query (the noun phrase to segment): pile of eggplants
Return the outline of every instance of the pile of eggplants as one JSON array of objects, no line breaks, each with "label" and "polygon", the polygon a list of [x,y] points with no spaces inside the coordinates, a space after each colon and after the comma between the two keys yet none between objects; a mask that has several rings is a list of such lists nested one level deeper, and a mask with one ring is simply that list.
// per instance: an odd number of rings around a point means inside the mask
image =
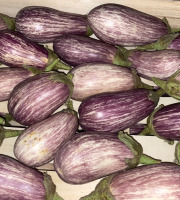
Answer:
[{"label": "pile of eggplants", "polygon": [[[9,113],[0,113],[0,147],[5,138],[17,137],[13,148],[16,159],[0,154],[0,200],[12,199],[63,200],[56,192],[56,187],[47,173],[40,172],[36,169],[52,161],[55,171],[61,180],[69,184],[82,184],[103,178],[92,193],[79,200],[120,200],[151,199],[164,200],[168,198],[179,200],[180,156],[180,102],[157,106],[162,95],[168,95],[178,101],[180,100],[180,38],[179,29],[172,29],[166,18],[161,19],[120,4],[107,3],[97,6],[85,14],[71,13],[44,6],[28,6],[21,9],[14,18],[4,14],[0,14],[0,63],[4,65],[0,70],[0,102],[7,101],[7,108]],[[142,146],[134,139],[132,135],[156,136],[172,145],[174,141],[178,141],[175,148],[175,163],[165,162],[144,154]],[[15,121],[22,129],[10,128],[10,121]],[[73,108],[73,101],[80,102],[77,110]],[[155,86],[146,84],[143,79],[149,79]],[[52,43],[52,49],[45,45],[45,43]],[[140,122],[147,118],[147,123]],[[129,135],[125,130],[130,129]],[[91,37],[93,33],[95,37]]]}]

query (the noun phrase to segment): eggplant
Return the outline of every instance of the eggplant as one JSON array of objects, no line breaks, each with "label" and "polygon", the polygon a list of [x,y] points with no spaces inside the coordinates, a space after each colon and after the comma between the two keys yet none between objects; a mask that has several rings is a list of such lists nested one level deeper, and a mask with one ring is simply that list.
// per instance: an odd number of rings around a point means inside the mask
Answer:
[{"label": "eggplant", "polygon": [[56,192],[56,186],[53,182],[51,176],[46,173],[43,173],[34,168],[31,168],[21,163],[15,159],[6,155],[0,154],[0,189],[1,187],[0,194],[0,199],[3,200],[11,199],[12,200],[31,200],[29,199],[43,200],[47,199],[48,200],[62,200],[62,199]]},{"label": "eggplant", "polygon": [[88,15],[88,21],[95,35],[100,39],[108,43],[116,45],[125,46],[135,46],[148,44],[157,41],[161,37],[168,34],[168,27],[164,21],[154,16],[147,14],[126,6],[118,4],[111,4],[103,4],[96,7],[91,10]]},{"label": "eggplant", "polygon": [[180,140],[180,102],[176,103],[175,103],[167,105],[168,106],[161,105],[153,111],[150,115],[147,120],[147,125],[145,129],[138,134],[140,135],[148,135],[149,133],[159,137],[160,138],[167,140],[173,141],[174,140]]},{"label": "eggplant", "polygon": [[21,33],[13,31],[7,30],[0,32],[0,47],[1,45],[0,54],[0,61],[1,63],[11,67],[23,67],[29,69],[37,69],[45,71],[49,71],[53,68],[56,69],[60,68],[67,69],[71,69],[71,67],[60,61],[58,57],[52,50],[48,49],[43,46],[28,39],[24,37]]},{"label": "eggplant", "polygon": [[56,111],[59,107],[65,103],[65,102],[70,96],[72,88],[71,82],[69,80],[63,73],[53,72],[49,72],[47,73],[42,73],[26,79],[15,86],[15,87],[11,93],[10,97],[8,101],[8,110],[13,119],[23,125],[28,126],[32,124],[40,121],[48,117]]},{"label": "eggplant", "polygon": [[132,89],[132,90],[117,92],[103,93],[91,96],[84,100],[80,105],[78,110],[79,116],[79,123],[83,130],[89,131],[93,131],[117,132],[121,130],[124,130],[135,124],[148,116],[154,109],[159,101],[159,97],[155,91],[144,89]]},{"label": "eggplant", "polygon": [[135,68],[140,76],[144,78],[152,80],[152,76],[153,77],[165,80],[171,76],[173,74],[179,69],[180,69],[179,62],[180,64],[180,51],[167,49],[166,50],[152,51],[130,50],[128,58],[131,63],[132,63],[131,67]]},{"label": "eggplant", "polygon": [[76,131],[78,127],[78,119],[76,113],[72,110],[66,109],[54,114],[48,118],[32,125],[27,128],[20,134],[15,143],[14,148],[14,154],[19,161],[27,165],[32,167],[36,167],[41,166],[53,160],[57,150],[62,143],[70,139]]},{"label": "eggplant", "polygon": [[139,123],[135,124],[130,127],[129,128],[129,134],[132,135],[137,135],[142,131],[143,131],[146,125],[147,124],[142,123]]},{"label": "eggplant", "polygon": [[78,35],[68,34],[63,34],[65,35],[60,35],[53,43],[53,48],[55,53],[66,63],[73,66],[74,67],[85,63],[100,62],[121,65],[126,65],[126,66],[130,65],[130,62],[126,61],[122,54],[120,50],[113,45],[105,43],[105,42],[92,38]]},{"label": "eggplant", "polygon": [[15,30],[15,19],[12,17],[10,17],[4,14],[0,13],[0,31],[9,29],[10,30]]},{"label": "eggplant", "polygon": [[21,32],[22,34],[33,41],[42,43],[46,43],[53,42],[57,36],[58,37],[61,34],[66,34],[68,33],[82,35],[86,36],[90,36],[92,33],[91,29],[88,24],[86,15],[83,15],[65,12],[60,11],[52,8],[41,6],[27,6],[29,7],[25,7],[18,12],[16,16],[16,21],[15,23],[17,31]]},{"label": "eggplant", "polygon": [[141,161],[149,164],[159,162],[159,160],[154,159],[143,154],[143,150],[140,144],[130,136],[128,134],[120,132],[119,134],[113,134],[106,132],[82,132],[74,135],[66,142],[60,146],[55,156],[54,163],[54,167],[57,173],[62,180],[68,183],[73,184],[82,184],[87,183],[117,172],[128,168],[132,168],[137,166]]},{"label": "eggplant", "polygon": [[0,86],[1,90],[0,97],[0,102],[8,100],[10,96],[10,94],[15,86],[22,81],[29,77],[33,76],[33,73],[25,69],[21,68],[16,68],[2,67],[4,68],[0,68]]},{"label": "eggplant", "polygon": [[156,164],[140,166],[133,169],[126,170],[111,176],[109,176],[101,180],[92,193],[84,197],[80,198],[80,200],[90,200],[94,199],[103,200],[107,199],[110,200],[144,200],[144,199],[148,200],[152,199],[153,200],[165,200],[169,199],[178,200],[180,199],[179,187],[180,187],[180,166],[170,162],[160,163]]}]

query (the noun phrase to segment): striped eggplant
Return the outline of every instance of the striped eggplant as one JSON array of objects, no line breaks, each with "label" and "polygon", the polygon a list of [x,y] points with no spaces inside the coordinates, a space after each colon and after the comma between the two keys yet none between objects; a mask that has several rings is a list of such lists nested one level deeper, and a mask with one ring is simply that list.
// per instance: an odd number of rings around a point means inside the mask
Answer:
[{"label": "striped eggplant", "polygon": [[121,65],[130,65],[130,63],[126,62],[120,50],[113,45],[105,43],[105,42],[92,38],[78,35],[69,34],[65,34],[60,36],[53,42],[53,48],[55,53],[65,62],[69,64],[74,66],[74,67],[84,63],[101,62],[114,64]]},{"label": "striped eggplant", "polygon": [[30,69],[34,69],[45,70],[49,70],[53,68],[60,68],[69,69],[71,68],[59,60],[57,55],[51,50],[46,48],[41,45],[30,40],[24,37],[21,33],[13,31],[6,30],[0,32],[0,62],[11,67],[22,67]]},{"label": "striped eggplant", "polygon": [[180,64],[179,66],[180,60],[180,51],[167,49],[167,50],[152,51],[148,51],[134,50],[130,51],[129,54],[128,58],[131,62],[132,63],[131,67],[135,68],[140,76],[141,76],[148,79],[152,79],[152,77],[154,77],[162,79],[167,79],[179,69],[180,69]]},{"label": "striped eggplant", "polygon": [[66,109],[54,114],[48,118],[32,125],[27,128],[20,134],[15,143],[14,148],[14,154],[19,161],[27,165],[32,167],[36,167],[41,166],[49,162],[54,159],[55,154],[60,145],[64,142],[70,139],[71,137],[76,131],[78,127],[78,120],[77,116],[73,110]]},{"label": "striped eggplant", "polygon": [[180,186],[180,166],[173,163],[167,162],[163,162],[165,163],[160,163],[156,164],[140,166],[133,169],[127,170],[105,178],[101,180],[92,193],[84,197],[80,198],[80,200],[96,200],[94,199],[103,200],[107,199],[110,200],[168,200],[166,199],[179,200],[180,198],[179,188]]},{"label": "striped eggplant", "polygon": [[164,21],[154,16],[147,14],[126,6],[117,4],[103,4],[96,7],[91,10],[88,15],[88,21],[95,35],[100,39],[108,43],[116,45],[129,46],[133,46],[142,45],[154,42],[164,35],[168,34],[168,30],[167,26]]},{"label": "striped eggplant", "polygon": [[28,126],[32,124],[40,121],[46,118],[52,114],[69,98],[71,93],[72,88],[71,81],[62,73],[54,72],[50,73],[42,73],[29,78],[23,81],[16,85],[12,92],[8,102],[8,112],[12,115],[13,119],[23,125],[27,125]]},{"label": "striped eggplant", "polygon": [[171,104],[165,106],[161,105],[152,112],[148,118],[147,123],[147,125],[145,129],[138,134],[143,135],[145,135],[152,134],[164,139],[172,141],[173,140],[180,140],[180,102]]},{"label": "striped eggplant", "polygon": [[0,13],[0,31],[9,29],[10,30],[15,30],[15,19],[4,14]]},{"label": "striped eggplant", "polygon": [[83,15],[65,12],[60,11],[52,8],[40,6],[27,6],[29,7],[25,7],[18,12],[16,16],[16,29],[28,38],[34,41],[44,43],[53,42],[57,36],[58,37],[61,34],[66,34],[68,33],[81,35],[88,36],[92,34],[91,28],[89,26],[87,20],[87,16]]},{"label": "striped eggplant", "polygon": [[0,95],[0,102],[8,100],[10,96],[10,94],[15,86],[22,81],[29,77],[33,76],[33,73],[25,69],[21,68],[16,68],[2,67],[4,68],[0,68],[0,86],[1,90]]},{"label": "striped eggplant", "polygon": [[121,130],[124,130],[135,124],[148,116],[154,109],[159,101],[159,97],[155,91],[144,89],[133,89],[131,90],[118,92],[104,93],[98,94],[90,97],[84,100],[80,105],[78,110],[79,116],[79,123],[83,130],[90,131],[97,131],[102,132],[100,131],[111,132],[117,132]]},{"label": "striped eggplant", "polygon": [[142,131],[143,131],[146,125],[145,123],[138,123],[136,124],[135,124],[130,127],[129,128],[129,134],[132,135],[137,135]]},{"label": "striped eggplant", "polygon": [[3,200],[28,200],[32,199],[41,200],[62,200],[62,199],[56,192],[56,186],[53,182],[51,176],[46,173],[43,173],[34,168],[34,169],[27,166],[21,163],[15,159],[10,157],[6,155],[0,154],[0,199]]},{"label": "striped eggplant", "polygon": [[60,146],[55,157],[54,162],[54,166],[57,173],[61,179],[68,183],[73,184],[81,184],[90,182],[125,169],[130,168],[136,167],[140,162],[145,162],[149,164],[159,161],[147,156],[143,154],[143,150],[140,144],[130,136],[125,133],[114,134],[110,134],[107,132],[82,132],[74,135],[67,142]]},{"label": "striped eggplant", "polygon": [[112,92],[129,90],[142,87],[151,88],[150,86],[144,84],[136,73],[136,72],[128,68],[123,67],[112,64],[104,63],[99,63],[95,62],[97,63],[86,63],[73,68],[73,69],[68,72],[73,75],[72,81],[74,86],[73,92],[72,99],[76,100],[81,101],[85,99],[90,96],[100,93],[107,92]]}]

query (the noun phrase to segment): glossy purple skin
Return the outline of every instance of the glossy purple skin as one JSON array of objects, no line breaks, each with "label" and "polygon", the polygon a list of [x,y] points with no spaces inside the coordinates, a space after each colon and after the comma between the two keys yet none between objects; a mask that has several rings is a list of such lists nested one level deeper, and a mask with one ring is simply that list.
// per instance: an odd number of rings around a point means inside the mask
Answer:
[{"label": "glossy purple skin", "polygon": [[54,159],[55,154],[60,145],[64,142],[70,139],[72,136],[76,131],[78,127],[78,120],[77,116],[73,114],[63,110],[63,111],[57,113],[42,121],[32,125],[25,129],[17,139],[15,143],[14,149],[14,153],[17,159],[21,162],[29,166],[34,167],[41,166],[49,162]]},{"label": "glossy purple skin", "polygon": [[105,176],[119,171],[128,168],[125,160],[129,158],[133,158],[134,156],[130,149],[122,142],[118,138],[116,134],[89,132],[83,132],[75,135],[72,138],[59,148],[54,160],[54,166],[57,173],[61,179],[68,183],[73,184],[80,184],[87,183]]},{"label": "glossy purple skin", "polygon": [[9,30],[5,31],[1,31],[0,34],[0,47],[1,45],[0,52],[0,62],[6,65],[13,67],[25,67],[25,66],[37,68],[41,69],[45,69],[48,61],[48,51],[42,46],[28,39],[27,39],[21,34],[17,32],[13,31],[7,31]]},{"label": "glossy purple skin", "polygon": [[49,79],[53,73],[43,73],[45,74],[40,74],[29,78],[19,83],[13,90],[11,94],[10,98],[8,102],[8,108],[9,112],[13,117],[15,120],[21,124],[26,125],[28,126],[32,124],[40,121],[48,117],[52,114],[66,101],[69,96],[70,92],[70,89],[68,85],[61,82],[57,82],[53,80]]},{"label": "glossy purple skin", "polygon": [[109,189],[111,193],[114,198],[113,200],[142,200],[146,199],[161,200],[165,200],[169,199],[178,200],[180,199],[179,187],[180,187],[180,166],[173,163],[160,163],[158,164],[146,165],[142,166],[122,172],[121,172],[114,176],[109,185]]},{"label": "glossy purple skin", "polygon": [[[89,131],[94,131],[117,132],[126,129],[140,121],[148,116],[154,109],[159,99],[155,92],[144,89],[132,89],[134,90],[122,91],[120,92],[104,93],[92,96],[86,99],[80,104],[78,112],[79,112],[79,121],[80,125],[84,130]],[[154,98],[156,99],[154,102]]]},{"label": "glossy purple skin", "polygon": [[88,35],[88,29],[87,16],[85,15],[76,14],[72,13],[64,12],[47,7],[39,6],[29,6],[22,9],[17,13],[16,18],[16,29],[23,34],[28,38],[34,41],[43,43],[52,42],[61,34],[67,34],[67,33],[83,35],[85,36]]},{"label": "glossy purple skin", "polygon": [[160,19],[151,15],[141,12],[132,8],[128,7],[118,4],[103,4],[96,7],[91,10],[88,15],[88,21],[95,35],[100,39],[108,43],[116,45],[128,46],[132,46],[143,45],[148,43],[152,43],[156,41],[164,35],[168,34],[168,30],[164,22]]},{"label": "glossy purple skin", "polygon": [[72,80],[74,87],[73,92],[72,99],[76,100],[81,101],[85,99],[90,96],[101,93],[106,92],[113,92],[129,90],[133,89],[138,87],[136,83],[135,78],[131,70],[127,68],[119,66],[113,64],[103,63],[86,63],[73,68],[69,73],[74,75]]},{"label": "glossy purple skin", "polygon": [[170,104],[166,106],[165,106],[155,113],[154,117],[153,118],[153,124],[154,128],[158,135],[164,138],[171,140],[180,140],[180,103],[178,102],[179,103]]},{"label": "glossy purple skin", "polygon": [[15,68],[3,67],[5,68],[0,68],[0,86],[1,90],[0,95],[0,101],[5,101],[9,99],[10,95],[10,94],[15,86],[22,81],[29,77],[33,76],[33,73],[25,69],[21,68]]},{"label": "glossy purple skin", "polygon": [[1,154],[0,157],[0,199],[3,200],[11,199],[14,200],[20,199],[23,200],[27,200],[32,199],[41,200],[45,199],[46,195],[46,191],[43,183],[44,179],[43,174],[37,170],[29,167],[19,162],[13,158]]},{"label": "glossy purple skin", "polygon": [[108,44],[96,39],[88,37],[77,35],[65,34],[60,36],[55,40],[53,44],[53,48],[56,54],[64,61],[69,64],[73,66],[75,66],[86,63],[98,62],[113,63],[117,50],[115,46]]},{"label": "glossy purple skin", "polygon": [[179,36],[175,38],[168,47],[168,49],[180,50],[180,36]]},{"label": "glossy purple skin", "polygon": [[136,69],[139,75],[145,78],[150,79],[153,77],[159,78],[162,79],[166,79],[169,77],[179,69],[180,69],[180,64],[179,66],[180,60],[180,51],[173,50],[167,49],[168,50],[150,51],[133,51],[128,58],[132,63],[132,67]]}]

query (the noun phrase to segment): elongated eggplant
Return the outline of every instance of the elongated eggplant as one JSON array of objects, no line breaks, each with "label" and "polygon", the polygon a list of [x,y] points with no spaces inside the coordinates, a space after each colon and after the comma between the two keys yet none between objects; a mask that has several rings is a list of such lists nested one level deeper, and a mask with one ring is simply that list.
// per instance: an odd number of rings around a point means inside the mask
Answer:
[{"label": "elongated eggplant", "polygon": [[1,154],[0,155],[0,189],[1,187],[0,194],[0,198],[1,200],[5,200],[10,199],[15,200],[19,199],[24,200],[34,199],[39,200],[54,200],[52,199],[62,200],[62,199],[56,192],[56,187],[51,178],[48,174],[44,173],[41,172],[36,169],[31,168],[8,156]]},{"label": "elongated eggplant", "polygon": [[93,33],[92,32],[87,22],[87,16],[83,15],[65,12],[60,11],[52,8],[40,6],[29,6],[22,9],[17,13],[16,18],[16,29],[23,34],[28,38],[34,41],[44,43],[53,42],[53,40],[61,34],[65,34],[69,33],[82,35],[87,36],[91,35]]},{"label": "elongated eggplant", "polygon": [[105,42],[92,38],[78,35],[66,34],[59,36],[53,43],[53,48],[55,52],[62,60],[71,65],[75,66],[86,63],[99,62],[109,63],[113,64],[122,65],[130,65],[130,62],[126,61],[122,54],[120,50],[113,45],[105,43]]},{"label": "elongated eggplant", "polygon": [[164,35],[168,34],[168,29],[166,24],[160,19],[151,15],[147,14],[126,6],[117,4],[103,4],[96,7],[91,10],[88,15],[88,21],[95,35],[100,39],[104,41],[115,45],[130,46],[134,46],[141,45],[154,42]]},{"label": "elongated eggplant", "polygon": [[34,167],[41,166],[49,162],[54,159],[55,154],[60,145],[64,142],[70,139],[71,137],[76,131],[78,127],[78,120],[77,115],[73,111],[67,109],[59,112],[42,121],[32,125],[25,129],[16,140],[14,148],[14,153],[17,159],[23,163],[29,166]]},{"label": "elongated eggplant", "polygon": [[106,63],[87,63],[78,66],[69,71],[70,72],[68,73],[73,75],[72,81],[74,86],[72,98],[75,100],[81,101],[85,99],[90,96],[101,93],[106,92],[113,92],[122,91],[145,87],[146,88],[151,88],[151,86],[149,86],[143,83],[139,77],[133,69],[132,70],[124,67]]},{"label": "elongated eggplant", "polygon": [[9,99],[10,95],[10,94],[15,86],[22,81],[29,77],[33,76],[33,73],[25,69],[21,68],[15,68],[3,67],[5,68],[0,68],[0,86],[1,90],[0,95],[0,101],[4,101]]},{"label": "elongated eggplant", "polygon": [[131,67],[135,68],[140,76],[141,76],[148,79],[152,79],[152,77],[154,77],[162,79],[167,79],[179,69],[180,69],[180,64],[179,66],[180,60],[180,51],[173,50],[167,49],[168,50],[150,51],[145,51],[135,50],[131,51],[128,57],[132,64]]},{"label": "elongated eggplant", "polygon": [[72,136],[70,140],[63,144],[58,150],[54,160],[54,166],[57,173],[61,179],[68,183],[75,184],[81,184],[89,182],[103,177],[108,175],[128,168],[132,168],[137,166],[141,160],[151,163],[160,162],[143,154],[143,150],[140,144],[130,136],[124,133],[115,134],[111,134],[107,132],[103,132],[99,133],[95,132],[81,132]]},{"label": "elongated eggplant", "polygon": [[15,30],[15,19],[12,17],[10,17],[4,14],[0,13],[0,31],[9,29],[10,30]]},{"label": "elongated eggplant", "polygon": [[23,125],[27,125],[28,126],[34,123],[41,121],[49,116],[67,100],[70,96],[72,88],[71,82],[69,80],[63,73],[51,72],[53,73],[44,73],[36,75],[32,77],[28,78],[16,85],[12,92],[8,102],[8,108],[9,112],[14,119],[18,122]]},{"label": "elongated eggplant", "polygon": [[103,93],[92,96],[86,99],[80,104],[78,112],[79,112],[79,121],[80,125],[84,130],[93,131],[98,131],[117,132],[120,130],[124,130],[135,124],[145,118],[153,111],[157,104],[159,100],[158,95],[154,92],[150,90],[142,89],[135,89],[131,90],[118,92]]},{"label": "elongated eggplant", "polygon": [[29,69],[33,68],[41,70],[48,70],[53,68],[58,68],[71,69],[71,68],[59,60],[57,55],[51,50],[46,48],[39,44],[31,41],[18,32],[6,30],[0,32],[0,62],[6,65],[13,67],[20,67],[29,68]]},{"label": "elongated eggplant", "polygon": [[90,200],[95,199],[102,200],[106,199],[111,200],[146,200],[165,200],[168,198],[175,200],[180,200],[180,195],[179,191],[180,183],[179,179],[180,177],[180,166],[173,163],[163,162],[165,163],[160,163],[156,164],[140,166],[133,169],[127,170],[105,178],[101,180],[92,193],[84,197],[80,198],[80,200]]},{"label": "elongated eggplant", "polygon": [[161,105],[151,113],[151,114],[148,118],[147,122],[147,126],[144,130],[140,132],[140,135],[148,135],[149,133],[157,136],[164,139],[171,140],[169,141],[176,140],[180,140],[180,103],[178,102],[179,103],[170,104],[166,106]]}]

